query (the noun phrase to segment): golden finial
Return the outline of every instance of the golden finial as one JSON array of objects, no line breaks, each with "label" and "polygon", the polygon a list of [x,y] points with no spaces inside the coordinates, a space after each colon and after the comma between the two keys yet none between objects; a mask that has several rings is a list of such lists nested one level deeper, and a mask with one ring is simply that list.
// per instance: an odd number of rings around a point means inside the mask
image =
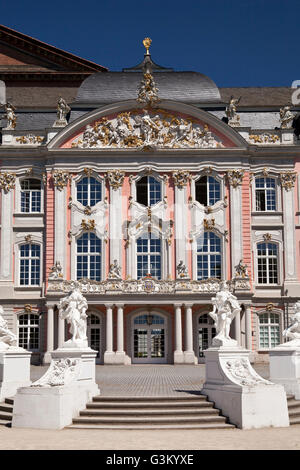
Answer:
[{"label": "golden finial", "polygon": [[146,49],[146,54],[149,55],[149,49],[151,45],[152,41],[149,37],[147,37],[143,40],[143,44]]}]

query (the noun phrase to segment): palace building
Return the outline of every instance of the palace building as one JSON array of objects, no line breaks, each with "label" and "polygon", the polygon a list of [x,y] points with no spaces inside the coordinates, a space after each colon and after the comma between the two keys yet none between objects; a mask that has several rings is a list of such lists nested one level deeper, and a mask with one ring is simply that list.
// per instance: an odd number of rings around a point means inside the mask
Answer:
[{"label": "palace building", "polygon": [[192,71],[180,72],[156,64],[148,51],[152,40],[144,39],[146,51],[140,65],[114,72],[0,25],[0,99],[2,110],[0,155],[1,221],[0,252],[0,301],[10,328],[18,336],[19,346],[31,351],[34,363],[50,362],[50,353],[69,337],[65,321],[60,319],[57,307],[61,298],[77,284],[88,303],[88,336],[90,346],[97,351],[99,364],[194,364],[204,361],[204,352],[210,345],[215,332],[213,320],[208,314],[212,309],[211,299],[225,280],[243,308],[232,324],[231,336],[252,352],[254,360],[268,361],[268,351],[283,341],[282,333],[289,323],[289,313],[300,294],[300,181],[297,177],[300,161],[296,108],[290,109],[292,88],[219,88],[208,76]]}]

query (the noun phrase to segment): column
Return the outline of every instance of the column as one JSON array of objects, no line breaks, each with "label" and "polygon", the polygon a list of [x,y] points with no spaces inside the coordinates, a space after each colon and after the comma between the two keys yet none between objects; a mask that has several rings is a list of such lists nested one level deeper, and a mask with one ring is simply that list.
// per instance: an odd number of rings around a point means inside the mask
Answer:
[{"label": "column", "polygon": [[180,364],[184,362],[184,357],[182,347],[182,313],[181,304],[176,304],[174,305],[175,309],[175,343],[174,360],[174,364]]},{"label": "column", "polygon": [[185,304],[185,345],[184,358],[184,362],[188,364],[195,364],[196,362],[196,358],[193,349],[193,335],[192,314],[192,304]]},{"label": "column", "polygon": [[51,352],[53,351],[54,347],[54,307],[55,306],[51,305],[47,307],[47,349],[43,359],[43,363],[46,364],[51,362]]},{"label": "column", "polygon": [[58,313],[58,348],[61,348],[63,345],[65,341],[65,320],[61,319]]},{"label": "column", "polygon": [[246,349],[252,350],[252,333],[251,314],[251,306],[249,305],[245,305],[245,321],[246,345],[245,343]]},{"label": "column", "polygon": [[104,354],[104,363],[106,364],[110,364],[115,363],[115,354],[113,350],[113,304],[107,304],[105,305],[106,309],[106,350]]},{"label": "column", "polygon": [[124,364],[129,362],[127,360],[126,362],[126,357],[124,349],[124,305],[122,304],[118,304],[117,307],[117,343],[116,360],[115,364]]},{"label": "column", "polygon": [[[1,234],[0,257],[0,284],[2,288],[12,286],[13,280],[13,237],[12,224],[13,216],[12,218],[13,210],[13,190],[14,189],[10,188],[6,190],[8,191],[2,190],[1,218]],[[8,290],[7,293],[6,295],[9,295]]]}]

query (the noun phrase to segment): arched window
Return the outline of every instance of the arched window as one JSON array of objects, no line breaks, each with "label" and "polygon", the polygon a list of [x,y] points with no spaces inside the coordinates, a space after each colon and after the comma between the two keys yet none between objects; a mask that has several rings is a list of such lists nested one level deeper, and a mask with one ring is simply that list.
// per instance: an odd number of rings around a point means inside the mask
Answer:
[{"label": "arched window", "polygon": [[148,207],[154,205],[162,199],[162,194],[161,183],[151,176],[143,176],[140,180],[136,182],[136,201],[141,204]]},{"label": "arched window", "polygon": [[92,280],[101,281],[101,252],[102,244],[100,239],[92,232],[85,232],[77,241],[77,260],[76,264],[77,268],[77,280],[87,278]]},{"label": "arched window", "polygon": [[19,347],[23,348],[30,351],[39,351],[39,336],[40,326],[39,315],[35,314],[23,314],[19,316],[18,327],[18,341]]},{"label": "arched window", "polygon": [[144,277],[148,274],[158,279],[161,279],[161,271],[162,273],[161,264],[161,239],[152,233],[142,235],[136,242],[137,256],[137,279],[140,279]]},{"label": "arched window", "polygon": [[258,243],[257,246],[257,258],[258,284],[278,284],[278,246],[273,243]]},{"label": "arched window", "polygon": [[92,177],[83,177],[77,184],[77,199],[83,206],[87,206],[92,207],[102,200],[102,184],[96,179]]},{"label": "arched window", "polygon": [[21,212],[30,213],[32,212],[35,213],[41,212],[41,181],[37,179],[25,179],[20,182],[21,190]]},{"label": "arched window", "polygon": [[272,348],[280,344],[280,319],[278,314],[270,312],[266,312],[258,315],[259,319],[259,349],[267,349]]},{"label": "arched window", "polygon": [[210,278],[214,278],[221,279],[221,265],[222,261],[221,256],[221,240],[215,233],[211,232],[204,232],[197,240],[197,280],[201,280]]},{"label": "arched window", "polygon": [[41,274],[40,270],[41,262],[41,250],[40,245],[28,243],[20,246],[20,286],[36,286],[40,285]]},{"label": "arched window", "polygon": [[257,177],[255,180],[255,193],[256,207],[256,211],[276,211],[276,181],[274,178],[264,177]]},{"label": "arched window", "polygon": [[221,188],[220,184],[214,177],[210,176],[204,176],[195,182],[195,196],[197,201],[201,204],[205,206],[211,206],[221,199]]}]

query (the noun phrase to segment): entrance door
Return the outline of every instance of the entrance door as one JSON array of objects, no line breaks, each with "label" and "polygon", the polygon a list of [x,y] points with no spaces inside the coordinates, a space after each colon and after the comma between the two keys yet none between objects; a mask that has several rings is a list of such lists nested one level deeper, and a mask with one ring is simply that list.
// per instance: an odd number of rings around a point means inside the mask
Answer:
[{"label": "entrance door", "polygon": [[213,320],[208,314],[204,314],[199,316],[198,325],[198,355],[200,364],[205,362],[204,351],[211,346],[212,340],[215,335],[216,335],[216,331],[213,325]]},{"label": "entrance door", "polygon": [[87,322],[87,329],[88,343],[91,348],[92,349],[96,351],[97,351],[96,362],[98,363],[100,362],[100,358],[101,336],[101,321],[99,316],[94,314],[90,314],[92,315],[88,315]]},{"label": "entrance door", "polygon": [[165,319],[158,315],[141,315],[134,318],[133,331],[133,354],[132,363],[166,363],[166,328]]}]

